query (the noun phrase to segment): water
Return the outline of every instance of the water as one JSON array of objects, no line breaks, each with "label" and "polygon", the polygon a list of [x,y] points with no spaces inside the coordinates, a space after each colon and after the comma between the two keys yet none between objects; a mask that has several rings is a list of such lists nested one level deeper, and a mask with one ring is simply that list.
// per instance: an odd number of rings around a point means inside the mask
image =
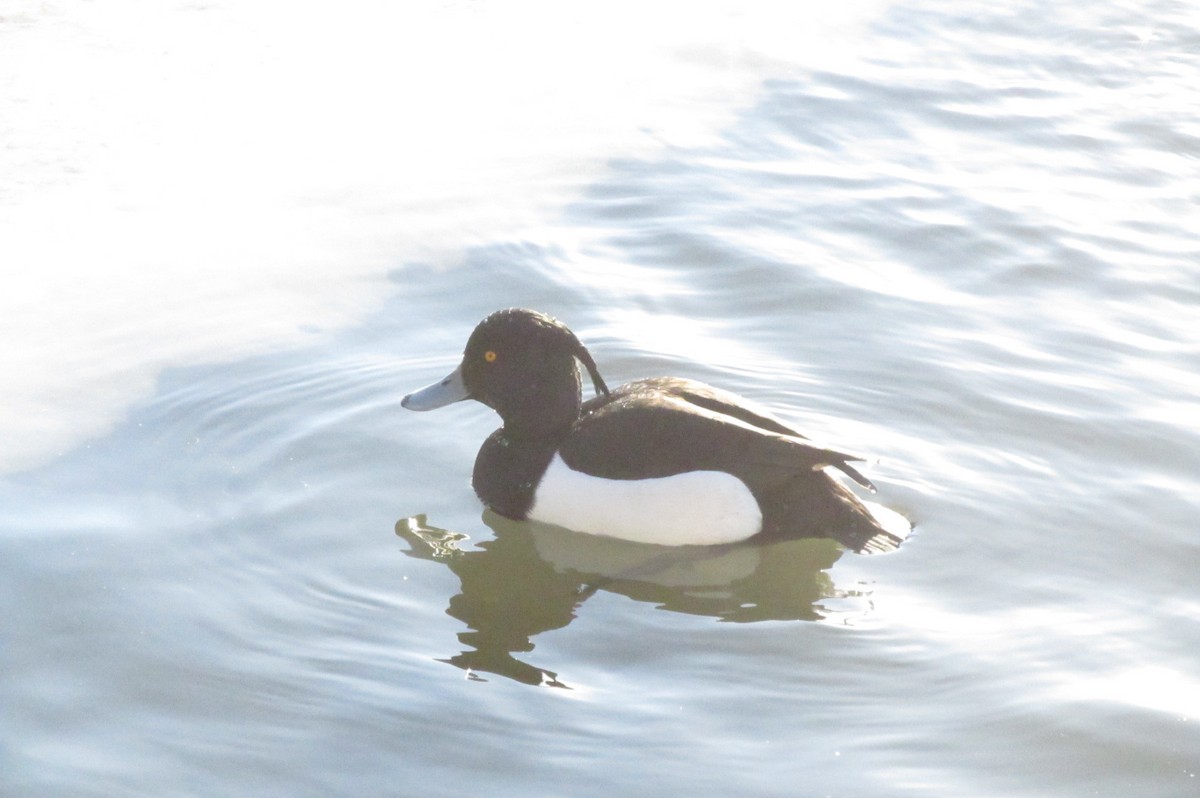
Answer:
[{"label": "water", "polygon": [[[505,12],[458,3],[416,13],[354,3],[331,19],[266,4],[149,6],[129,1],[101,11],[55,3],[0,12],[1,256],[9,265],[3,302],[0,518],[0,787],[5,795],[640,794],[1194,796],[1200,767],[1200,594],[1196,591],[1200,256],[1199,18],[1187,4],[956,6],[878,3],[830,21],[822,8],[664,7],[660,17],[623,3],[580,17],[531,3]],[[482,512],[467,483],[475,450],[497,421],[480,405],[405,414],[398,398],[450,369],[477,319],[512,303],[558,314],[589,344],[609,384],[663,372],[698,378],[752,397],[817,437],[869,454],[880,501],[917,521],[915,537],[897,554],[865,559],[815,541],[667,563],[640,548],[511,525]]]}]

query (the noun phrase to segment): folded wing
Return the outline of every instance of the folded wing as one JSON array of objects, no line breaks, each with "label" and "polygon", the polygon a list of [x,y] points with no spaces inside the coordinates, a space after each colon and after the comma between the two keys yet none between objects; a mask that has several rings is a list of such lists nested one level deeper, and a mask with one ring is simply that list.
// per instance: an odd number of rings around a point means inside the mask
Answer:
[{"label": "folded wing", "polygon": [[721,470],[736,474],[754,489],[777,485],[799,473],[834,467],[851,477],[857,483],[873,491],[874,485],[849,463],[863,459],[849,453],[818,446],[778,420],[733,395],[690,380],[664,378],[630,383],[606,401],[594,400],[584,407],[585,413],[561,453],[568,464],[608,478],[633,479],[666,476],[692,470]]}]

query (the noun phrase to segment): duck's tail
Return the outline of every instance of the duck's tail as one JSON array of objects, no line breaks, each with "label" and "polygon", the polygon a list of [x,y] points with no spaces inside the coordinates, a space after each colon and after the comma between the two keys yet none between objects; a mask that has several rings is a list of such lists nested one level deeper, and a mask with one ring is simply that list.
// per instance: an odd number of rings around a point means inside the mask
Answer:
[{"label": "duck's tail", "polygon": [[908,537],[913,527],[908,519],[897,512],[874,502],[863,502],[864,507],[870,514],[875,524],[874,533],[862,540],[862,536],[855,539],[863,541],[856,547],[851,546],[856,552],[864,554],[886,553],[896,550]]},{"label": "duck's tail", "polygon": [[864,554],[884,553],[896,550],[909,536],[913,525],[898,513],[874,502],[864,502],[829,474],[817,472],[793,481],[763,505],[772,509],[770,515],[764,518],[764,534],[770,538],[807,537],[824,537],[833,539],[854,552]]},{"label": "duck's tail", "polygon": [[838,512],[831,515],[827,534],[848,548],[860,554],[874,554],[895,551],[908,537],[912,529],[911,523],[899,513],[875,502],[863,502],[839,484],[831,497],[840,507]]}]

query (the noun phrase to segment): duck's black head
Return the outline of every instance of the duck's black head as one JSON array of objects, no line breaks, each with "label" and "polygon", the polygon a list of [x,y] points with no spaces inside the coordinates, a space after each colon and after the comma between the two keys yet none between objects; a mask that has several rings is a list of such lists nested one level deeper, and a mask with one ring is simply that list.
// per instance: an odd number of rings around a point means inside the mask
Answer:
[{"label": "duck's black head", "polygon": [[542,436],[564,430],[579,417],[582,396],[580,376],[576,359],[587,368],[597,393],[608,394],[608,390],[586,348],[566,326],[545,314],[523,309],[507,309],[491,314],[478,324],[469,339],[460,366],[444,379],[404,398],[402,406],[416,410],[427,410],[469,397],[495,409],[504,421],[505,430],[511,434]]}]

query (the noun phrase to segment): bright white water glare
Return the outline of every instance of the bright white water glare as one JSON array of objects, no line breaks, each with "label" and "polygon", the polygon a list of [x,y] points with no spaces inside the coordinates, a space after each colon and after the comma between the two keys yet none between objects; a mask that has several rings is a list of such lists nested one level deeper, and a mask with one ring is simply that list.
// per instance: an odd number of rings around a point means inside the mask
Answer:
[{"label": "bright white water glare", "polygon": [[536,229],[612,158],[705,141],[773,75],[804,61],[830,62],[847,54],[838,37],[878,12],[877,2],[816,11],[810,4],[609,2],[587,6],[547,2],[402,4],[357,0],[332,7],[258,2],[163,3],[128,0],[91,4],[50,0],[34,10],[9,9],[0,15],[0,257],[7,289],[0,293],[0,431],[0,470],[29,466],[111,426],[168,365],[226,359],[294,343],[304,336],[351,322],[384,299],[388,272],[415,261],[449,264],[468,246],[511,230]]}]

